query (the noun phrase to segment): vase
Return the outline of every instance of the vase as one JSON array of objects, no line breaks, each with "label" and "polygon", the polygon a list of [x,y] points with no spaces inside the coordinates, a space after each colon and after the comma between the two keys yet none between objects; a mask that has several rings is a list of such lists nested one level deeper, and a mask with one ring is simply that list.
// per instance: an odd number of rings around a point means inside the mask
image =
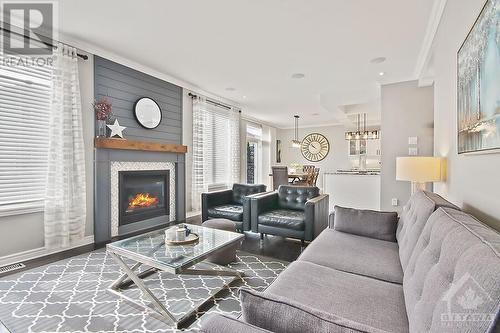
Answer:
[{"label": "vase", "polygon": [[107,129],[106,122],[105,120],[97,120],[97,137],[106,137],[106,133]]}]

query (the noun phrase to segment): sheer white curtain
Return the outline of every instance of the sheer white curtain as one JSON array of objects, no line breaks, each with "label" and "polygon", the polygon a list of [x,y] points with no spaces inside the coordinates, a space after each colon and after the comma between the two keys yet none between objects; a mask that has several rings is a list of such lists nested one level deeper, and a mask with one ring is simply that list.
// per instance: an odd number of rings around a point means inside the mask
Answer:
[{"label": "sheer white curtain", "polygon": [[193,142],[192,193],[192,209],[196,211],[201,209],[201,193],[214,188],[228,187],[235,182],[239,182],[240,178],[240,162],[241,158],[240,149],[240,111],[234,108],[224,108],[209,102],[203,97],[197,97],[193,99]]},{"label": "sheer white curtain", "polygon": [[84,149],[82,125],[82,114],[77,57],[76,49],[65,45],[59,44],[53,58],[53,88],[49,119],[49,148],[48,169],[44,207],[45,248],[52,248],[65,247],[84,237],[86,214],[86,197]]}]

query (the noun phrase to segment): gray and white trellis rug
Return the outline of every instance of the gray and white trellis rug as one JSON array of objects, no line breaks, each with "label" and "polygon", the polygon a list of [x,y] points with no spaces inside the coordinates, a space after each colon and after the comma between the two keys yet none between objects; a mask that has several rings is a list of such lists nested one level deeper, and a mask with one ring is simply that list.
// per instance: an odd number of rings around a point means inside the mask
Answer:
[{"label": "gray and white trellis rug", "polygon": [[[110,293],[106,289],[120,274],[119,267],[103,249],[74,257],[5,277],[0,279],[0,319],[12,333],[85,332],[120,333],[158,332],[179,332],[145,311],[132,306],[126,301]],[[242,287],[263,291],[286,266],[286,262],[239,251],[236,262],[229,266],[244,273],[244,281],[236,281],[228,288],[218,293],[212,303],[205,306],[194,316],[192,324],[183,331],[190,332],[198,331],[205,313],[221,313],[233,316],[240,315],[240,307],[238,290]],[[180,302],[195,303],[208,297],[210,292],[224,283],[224,278],[212,276],[178,276],[163,273],[150,276],[145,281],[154,294],[169,307]],[[129,297],[140,296],[140,291],[131,288]]]}]

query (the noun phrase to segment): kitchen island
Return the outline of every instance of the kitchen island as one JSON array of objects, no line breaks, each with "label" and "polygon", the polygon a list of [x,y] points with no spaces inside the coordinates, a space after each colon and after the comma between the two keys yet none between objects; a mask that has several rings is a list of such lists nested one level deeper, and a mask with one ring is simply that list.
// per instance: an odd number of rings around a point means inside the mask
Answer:
[{"label": "kitchen island", "polygon": [[335,172],[325,172],[323,179],[323,192],[330,195],[329,206],[330,211],[333,211],[335,205],[346,207],[361,209],[380,210],[380,175],[378,171],[361,172],[355,171],[339,171]]}]

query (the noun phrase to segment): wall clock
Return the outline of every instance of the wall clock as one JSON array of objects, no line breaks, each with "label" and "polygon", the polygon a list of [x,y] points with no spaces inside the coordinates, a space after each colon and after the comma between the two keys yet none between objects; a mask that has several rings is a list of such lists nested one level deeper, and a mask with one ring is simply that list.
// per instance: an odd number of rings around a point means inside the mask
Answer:
[{"label": "wall clock", "polygon": [[317,133],[311,133],[305,137],[302,141],[301,146],[301,152],[304,158],[312,162],[317,162],[322,160],[328,155],[330,148],[329,142],[325,136],[321,134]]}]

